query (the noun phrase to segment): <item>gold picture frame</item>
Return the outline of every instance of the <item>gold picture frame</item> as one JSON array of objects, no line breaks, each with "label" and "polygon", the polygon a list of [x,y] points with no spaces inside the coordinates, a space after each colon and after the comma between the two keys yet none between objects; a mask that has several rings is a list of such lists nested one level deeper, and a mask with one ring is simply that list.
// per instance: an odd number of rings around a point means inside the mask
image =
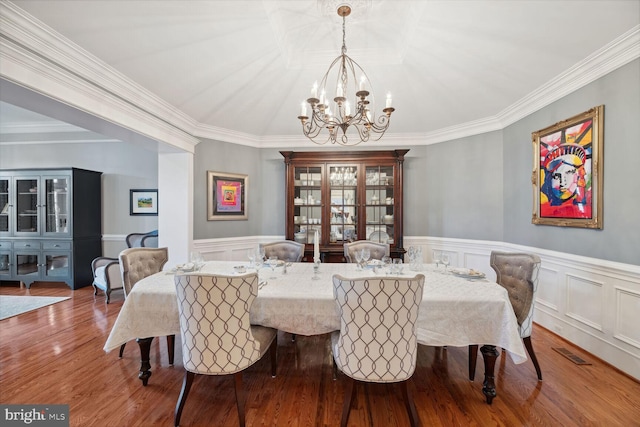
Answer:
[{"label": "gold picture frame", "polygon": [[532,181],[534,202],[532,220],[532,224],[570,227],[603,229],[603,162],[604,104],[567,119],[532,133],[532,140],[534,152]]},{"label": "gold picture frame", "polygon": [[248,220],[248,175],[209,171],[207,171],[207,220]]}]

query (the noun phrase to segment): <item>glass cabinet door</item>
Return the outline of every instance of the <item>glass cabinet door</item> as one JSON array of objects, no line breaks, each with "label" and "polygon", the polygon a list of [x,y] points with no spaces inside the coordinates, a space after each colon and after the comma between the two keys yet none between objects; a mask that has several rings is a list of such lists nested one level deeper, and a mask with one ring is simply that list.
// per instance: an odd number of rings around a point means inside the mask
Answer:
[{"label": "glass cabinet door", "polygon": [[358,240],[357,226],[359,218],[357,208],[359,202],[357,189],[358,179],[358,165],[338,165],[329,167],[330,214],[329,219],[330,223],[329,242],[342,245],[346,242]]},{"label": "glass cabinet door", "polygon": [[310,167],[294,167],[294,240],[299,243],[310,244],[314,242],[315,231],[317,230],[320,237],[322,232],[322,169],[319,165]]},{"label": "glass cabinet door", "polygon": [[395,239],[394,220],[394,173],[393,166],[367,166],[365,179],[366,231],[363,240],[366,239],[376,242],[393,244]]},{"label": "glass cabinet door", "polygon": [[0,252],[0,278],[4,277],[2,276],[7,276],[7,277],[11,275],[10,262],[10,252]]},{"label": "glass cabinet door", "polygon": [[0,178],[0,234],[8,234],[10,229],[9,230],[10,218],[10,187],[9,189],[10,182],[9,178]]},{"label": "glass cabinet door", "polygon": [[15,182],[16,199],[15,220],[16,221],[15,228],[15,233],[39,233],[38,213],[39,203],[38,204],[39,184],[39,178],[18,178]]},{"label": "glass cabinet door", "polygon": [[25,281],[31,282],[38,279],[39,273],[38,252],[20,251],[15,251],[16,268],[16,272],[17,276],[21,279],[26,279]]},{"label": "glass cabinet door", "polygon": [[45,272],[45,276],[54,280],[70,276],[70,255],[66,253],[45,253],[44,255],[46,268]]},{"label": "glass cabinet door", "polygon": [[44,233],[69,234],[70,219],[69,216],[71,206],[69,195],[70,177],[53,177],[44,179],[44,215]]}]

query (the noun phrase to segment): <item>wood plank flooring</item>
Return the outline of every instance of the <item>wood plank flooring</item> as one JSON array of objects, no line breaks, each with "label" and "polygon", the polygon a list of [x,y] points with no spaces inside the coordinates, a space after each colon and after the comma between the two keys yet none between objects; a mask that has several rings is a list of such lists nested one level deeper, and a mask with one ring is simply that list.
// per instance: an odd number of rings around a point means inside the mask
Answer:
[{"label": "wood plank flooring", "polygon": [[[171,426],[176,402],[184,375],[179,337],[176,337],[176,366],[169,366],[165,339],[155,339],[151,348],[152,375],[146,388],[138,381],[139,354],[136,342],[128,342],[123,358],[119,360],[117,351],[105,353],[102,349],[123,302],[122,292],[112,294],[112,302],[107,306],[103,295],[94,296],[91,287],[70,291],[64,284],[35,284],[29,289],[2,284],[0,293],[7,295],[71,296],[72,299],[0,321],[0,403],[69,404],[71,427]],[[481,383],[484,370],[479,356],[475,383],[467,379],[467,349],[450,347],[446,349],[420,346],[417,369],[410,384],[422,426],[640,426],[640,384],[546,330],[535,326],[533,341],[545,381],[538,382],[531,361],[516,366],[504,352],[499,358],[496,367],[497,398],[488,406],[481,392]],[[279,333],[278,376],[274,380],[269,373],[269,358],[265,358],[245,372],[244,381],[247,397],[246,417],[248,426],[339,426],[343,395],[343,380],[333,381],[328,336],[298,337],[294,344],[289,334]],[[238,426],[232,377],[196,377],[182,417],[182,426]],[[349,426],[407,426],[408,419],[399,388],[392,385],[358,385],[349,420]],[[565,347],[593,365],[576,365],[551,348]]]}]

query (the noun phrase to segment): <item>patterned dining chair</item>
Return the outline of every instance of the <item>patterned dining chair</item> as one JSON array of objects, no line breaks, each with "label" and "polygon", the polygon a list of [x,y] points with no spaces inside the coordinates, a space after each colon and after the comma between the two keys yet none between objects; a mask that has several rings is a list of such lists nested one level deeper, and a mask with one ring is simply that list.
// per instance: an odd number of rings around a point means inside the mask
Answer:
[{"label": "patterned dining chair", "polygon": [[183,363],[186,371],[182,387],[175,410],[175,426],[179,426],[181,415],[195,375],[234,375],[236,401],[240,426],[245,426],[245,396],[242,386],[242,371],[249,367],[262,358],[266,351],[270,351],[272,377],[276,377],[277,334],[275,329],[250,325],[250,310],[258,292],[258,277],[257,273],[233,276],[196,274],[175,276],[182,345]]},{"label": "patterned dining chair", "polygon": [[333,290],[340,314],[340,330],[331,334],[331,345],[334,362],[334,379],[338,369],[346,375],[347,381],[341,422],[341,426],[346,426],[355,389],[355,381],[383,383],[400,383],[411,425],[419,425],[419,420],[407,382],[416,369],[417,347],[416,324],[426,276],[418,274],[414,277],[373,277],[348,279],[338,275],[333,275]]},{"label": "patterned dining chair", "polygon": [[[119,255],[119,261],[123,286],[124,288],[125,298],[130,294],[132,289],[136,283],[144,278],[161,271],[168,260],[168,248],[155,248],[137,247],[123,250]],[[173,365],[174,359],[175,335],[167,336],[167,344],[169,356],[169,364]],[[122,357],[126,343],[120,347],[119,357]]]},{"label": "patterned dining chair", "polygon": [[355,263],[356,259],[355,255],[356,251],[360,251],[365,248],[370,249],[370,260],[381,260],[385,256],[390,256],[390,249],[389,244],[362,240],[358,241],[350,242],[344,244],[344,255],[348,263]]},{"label": "patterned dining chair", "polygon": [[287,262],[300,262],[304,255],[305,245],[294,241],[285,240],[283,241],[278,241],[262,244],[259,246],[264,249],[266,259],[273,256],[277,256],[278,259]]},{"label": "patterned dining chair", "polygon": [[[541,261],[537,255],[525,253],[514,253],[491,251],[490,264],[497,274],[497,283],[506,289],[518,323],[518,329],[536,371],[538,380],[542,381],[541,369],[534,351],[531,338],[535,298],[538,285],[538,277]],[[469,379],[474,380],[478,349],[478,345],[470,345],[469,350]]]}]

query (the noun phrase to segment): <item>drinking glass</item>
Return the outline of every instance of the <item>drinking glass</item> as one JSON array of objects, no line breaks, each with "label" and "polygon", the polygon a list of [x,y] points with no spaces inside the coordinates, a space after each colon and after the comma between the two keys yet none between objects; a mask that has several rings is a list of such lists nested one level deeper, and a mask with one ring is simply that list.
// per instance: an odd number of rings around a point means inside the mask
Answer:
[{"label": "drinking glass", "polygon": [[392,262],[392,258],[388,256],[383,256],[381,262],[382,260],[383,267],[385,271],[385,272],[388,276],[391,272]]},{"label": "drinking glass", "polygon": [[395,258],[394,260],[393,258],[393,271],[394,273],[399,275],[402,274],[403,266],[403,260],[399,258]]},{"label": "drinking glass", "polygon": [[448,254],[442,254],[441,259],[442,264],[445,266],[445,272],[447,272],[447,268],[450,263],[450,258]]},{"label": "drinking glass", "polygon": [[275,267],[276,267],[278,263],[278,259],[277,256],[270,256],[267,262],[271,269],[272,275],[273,276],[269,278],[271,279],[275,279],[277,278],[275,275]]},{"label": "drinking glass", "polygon": [[[261,264],[265,259],[265,251],[264,247],[260,246],[258,246],[257,251],[257,256],[258,258],[259,256]],[[306,219],[305,220],[306,222]]]},{"label": "drinking glass", "polygon": [[256,255],[256,250],[252,248],[247,251],[247,256],[249,260],[250,264],[249,263],[249,268],[253,268],[255,263]]},{"label": "drinking glass", "polygon": [[357,266],[357,270],[361,270],[362,268],[362,262],[363,252],[361,251],[356,250],[355,253],[355,258]]},{"label": "drinking glass", "polygon": [[193,251],[195,252],[191,252],[190,259],[194,266],[194,270],[199,270],[203,267],[204,263],[204,259],[201,253],[197,251]]},{"label": "drinking glass", "polygon": [[436,265],[436,269],[438,269],[441,260],[442,254],[442,252],[437,250],[433,250],[432,255],[433,253],[433,260]]},{"label": "drinking glass", "polygon": [[368,248],[364,248],[362,251],[362,261],[364,266],[366,266],[370,258],[370,251]]}]

